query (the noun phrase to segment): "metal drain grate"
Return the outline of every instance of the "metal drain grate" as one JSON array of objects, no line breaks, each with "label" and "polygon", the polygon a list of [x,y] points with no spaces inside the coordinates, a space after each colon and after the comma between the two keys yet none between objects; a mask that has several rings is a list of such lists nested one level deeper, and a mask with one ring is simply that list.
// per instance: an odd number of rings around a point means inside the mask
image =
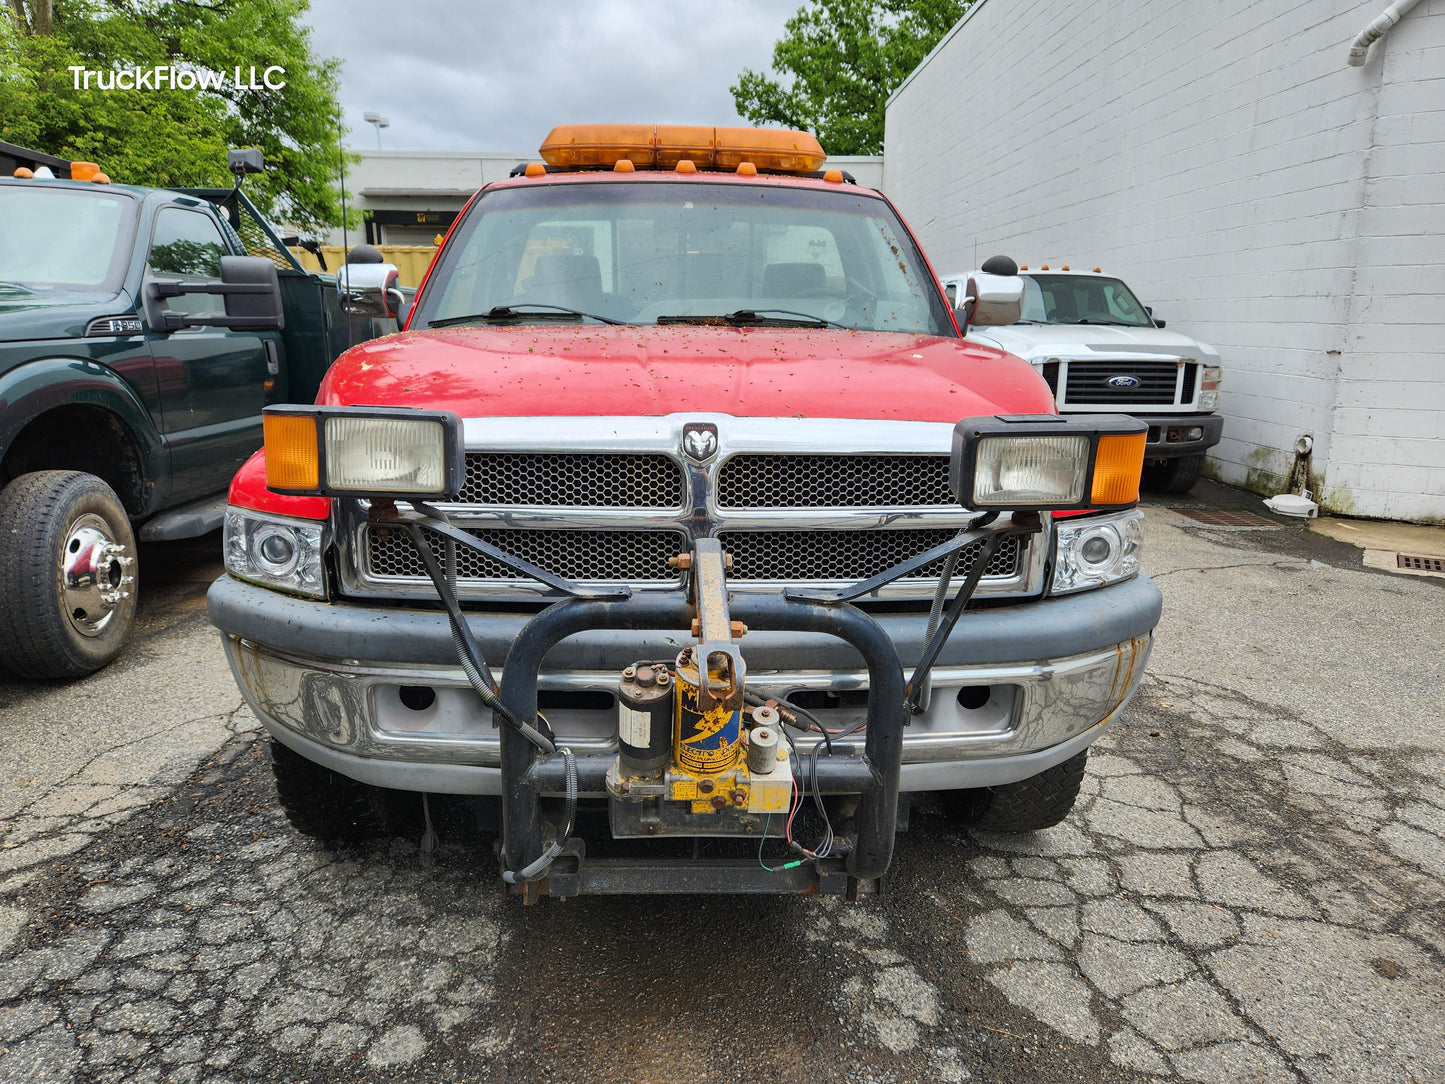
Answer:
[{"label": "metal drain grate", "polygon": [[1445,573],[1445,558],[1421,556],[1400,553],[1396,555],[1398,568],[1432,572]]},{"label": "metal drain grate", "polygon": [[1251,512],[1241,510],[1206,508],[1172,508],[1171,511],[1204,524],[1216,526],[1251,528],[1278,528],[1279,524]]}]

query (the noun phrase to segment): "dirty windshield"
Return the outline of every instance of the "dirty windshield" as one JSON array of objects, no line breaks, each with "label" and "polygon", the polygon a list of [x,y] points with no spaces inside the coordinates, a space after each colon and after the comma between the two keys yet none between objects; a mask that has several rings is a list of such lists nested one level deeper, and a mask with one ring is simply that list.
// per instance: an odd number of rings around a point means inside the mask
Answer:
[{"label": "dirty windshield", "polygon": [[1114,278],[1079,275],[1054,275],[1030,274],[1022,277],[1025,286],[1020,322],[1071,324],[1105,324],[1148,327],[1153,325],[1148,313],[1122,281]]},{"label": "dirty windshield", "polygon": [[35,184],[0,186],[0,253],[0,298],[16,294],[91,293],[113,294],[118,290],[130,250],[130,236],[135,215],[135,200],[123,194]]},{"label": "dirty windshield", "polygon": [[412,327],[470,322],[585,320],[589,318],[634,324],[713,323],[818,326],[954,335],[953,325],[912,241],[885,201],[855,192],[707,182],[636,181],[556,184],[505,188],[482,195],[454,233],[411,322]]}]

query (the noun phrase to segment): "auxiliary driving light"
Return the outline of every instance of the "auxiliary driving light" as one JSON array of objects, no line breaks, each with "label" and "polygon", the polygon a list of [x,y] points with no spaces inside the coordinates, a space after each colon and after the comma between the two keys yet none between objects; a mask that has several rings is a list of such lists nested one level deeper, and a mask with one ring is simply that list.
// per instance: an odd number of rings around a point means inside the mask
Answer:
[{"label": "auxiliary driving light", "polygon": [[967,509],[1051,510],[1124,508],[1137,504],[1147,430],[1144,422],[1124,415],[1085,415],[1066,417],[1051,415],[1003,415],[965,419],[955,425],[949,483],[956,499]]},{"label": "auxiliary driving light", "polygon": [[268,489],[283,494],[362,497],[439,498],[459,493],[464,481],[464,456],[461,419],[449,411],[402,410],[368,407],[286,406],[265,408],[263,415]]}]

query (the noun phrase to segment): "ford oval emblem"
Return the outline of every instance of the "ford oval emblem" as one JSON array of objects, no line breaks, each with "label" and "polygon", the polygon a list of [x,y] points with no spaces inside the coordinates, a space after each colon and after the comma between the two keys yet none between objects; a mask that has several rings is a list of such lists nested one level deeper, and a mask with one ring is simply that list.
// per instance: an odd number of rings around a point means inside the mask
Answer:
[{"label": "ford oval emblem", "polygon": [[1127,389],[1139,387],[1142,381],[1137,377],[1125,374],[1111,376],[1104,381],[1108,387],[1119,389]]}]

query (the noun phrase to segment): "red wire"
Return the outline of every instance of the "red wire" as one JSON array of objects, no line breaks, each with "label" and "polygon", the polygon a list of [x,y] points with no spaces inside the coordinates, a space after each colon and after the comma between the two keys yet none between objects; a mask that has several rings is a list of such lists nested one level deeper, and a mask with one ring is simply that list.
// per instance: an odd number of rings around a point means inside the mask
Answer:
[{"label": "red wire", "polygon": [[793,799],[790,811],[785,826],[785,841],[792,844],[791,830],[794,818],[801,804],[796,776],[795,775],[792,782],[793,786]]}]

